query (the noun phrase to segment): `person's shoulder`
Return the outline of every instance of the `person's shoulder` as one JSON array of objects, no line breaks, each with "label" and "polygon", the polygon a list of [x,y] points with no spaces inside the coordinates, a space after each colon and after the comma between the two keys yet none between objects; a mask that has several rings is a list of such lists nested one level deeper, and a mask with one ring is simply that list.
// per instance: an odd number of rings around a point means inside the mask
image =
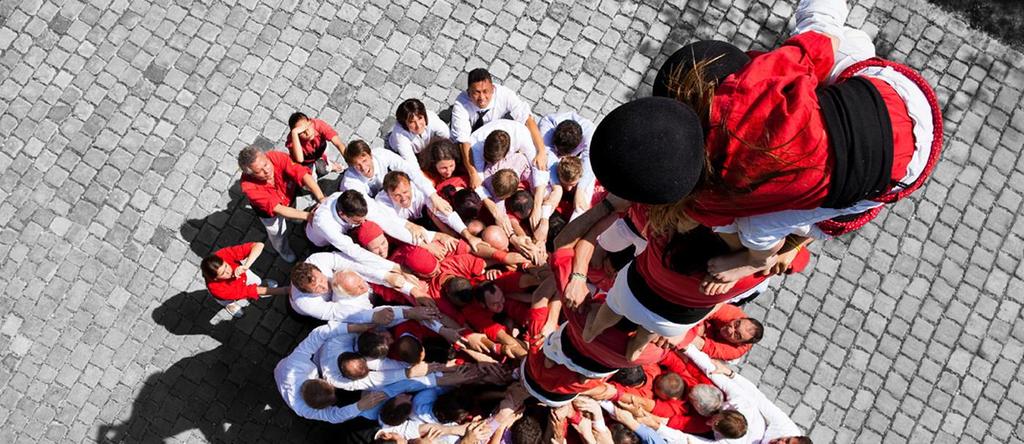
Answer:
[{"label": "person's shoulder", "polygon": [[281,151],[272,150],[264,152],[270,161],[276,165],[280,163],[285,163],[289,164],[292,163],[291,158],[288,154]]}]

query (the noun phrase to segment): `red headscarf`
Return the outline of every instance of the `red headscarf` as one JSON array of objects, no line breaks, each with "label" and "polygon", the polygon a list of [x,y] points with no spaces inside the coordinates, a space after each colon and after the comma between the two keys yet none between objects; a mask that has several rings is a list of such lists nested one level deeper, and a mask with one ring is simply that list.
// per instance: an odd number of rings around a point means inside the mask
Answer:
[{"label": "red headscarf", "polygon": [[375,238],[384,234],[380,226],[374,222],[366,220],[356,229],[356,239],[357,243],[366,248]]}]

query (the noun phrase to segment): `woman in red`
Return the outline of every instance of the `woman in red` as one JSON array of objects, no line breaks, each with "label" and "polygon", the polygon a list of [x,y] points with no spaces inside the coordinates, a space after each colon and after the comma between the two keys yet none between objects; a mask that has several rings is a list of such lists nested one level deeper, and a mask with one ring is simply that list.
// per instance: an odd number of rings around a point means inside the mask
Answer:
[{"label": "woman in red", "polygon": [[264,244],[260,242],[251,242],[244,244],[223,248],[202,260],[200,268],[206,282],[207,289],[217,302],[225,307],[226,311],[234,317],[239,317],[243,315],[242,308],[250,300],[255,300],[265,296],[288,295],[288,288],[278,288],[277,282],[269,279],[264,281],[249,269],[263,251]]}]

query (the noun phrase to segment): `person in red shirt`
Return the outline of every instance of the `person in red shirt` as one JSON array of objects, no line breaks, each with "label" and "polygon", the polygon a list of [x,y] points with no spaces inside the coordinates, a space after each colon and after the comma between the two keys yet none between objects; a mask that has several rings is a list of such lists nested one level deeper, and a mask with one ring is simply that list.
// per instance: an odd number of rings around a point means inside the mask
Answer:
[{"label": "person in red shirt", "polygon": [[697,335],[691,343],[710,357],[714,359],[731,360],[737,359],[749,351],[755,343],[759,342],[763,336],[764,326],[758,321],[749,317],[737,306],[730,304],[723,304],[702,323],[697,329]]},{"label": "person in red shirt", "polygon": [[450,185],[455,191],[468,187],[468,176],[463,167],[459,150],[455,143],[448,139],[433,139],[425,149],[429,154],[425,174],[435,185],[436,191],[444,195],[441,190]]},{"label": "person in red shirt", "polygon": [[343,164],[331,162],[326,155],[328,141],[334,145],[343,156],[344,154],[345,146],[335,129],[321,119],[311,118],[300,112],[295,112],[290,116],[288,121],[290,130],[285,143],[293,161],[306,167],[314,174],[316,178],[321,178],[330,172],[340,172],[346,168]]},{"label": "person in red shirt", "polygon": [[250,300],[255,300],[265,296],[288,295],[288,288],[278,287],[277,282],[269,279],[264,281],[249,269],[263,251],[264,244],[260,242],[251,242],[244,244],[223,248],[217,251],[203,259],[200,266],[208,291],[219,304],[223,305],[228,313],[235,317],[243,316],[242,308]]},{"label": "person in red shirt", "polygon": [[240,185],[243,192],[248,198],[253,209],[260,218],[266,228],[271,244],[285,262],[294,262],[296,258],[288,244],[286,234],[287,227],[286,220],[308,221],[313,213],[293,208],[295,196],[299,188],[304,187],[310,191],[318,202],[322,202],[325,197],[316,181],[307,168],[293,162],[287,154],[275,151],[263,152],[255,146],[250,146],[241,150],[238,156],[238,164],[242,171]]}]

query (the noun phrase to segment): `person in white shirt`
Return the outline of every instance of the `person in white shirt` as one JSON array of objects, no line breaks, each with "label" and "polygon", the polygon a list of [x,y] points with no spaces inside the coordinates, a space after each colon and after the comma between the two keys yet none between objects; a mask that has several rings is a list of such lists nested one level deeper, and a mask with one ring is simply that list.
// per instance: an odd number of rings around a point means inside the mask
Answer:
[{"label": "person in white shirt", "polygon": [[[810,444],[810,439],[804,436],[802,432],[791,419],[769,400],[755,385],[720,362],[713,360],[690,344],[685,352],[692,362],[707,374],[714,384],[725,393],[726,401],[723,409],[711,417],[712,424],[717,440],[709,440],[663,427],[668,430],[658,430],[659,435],[663,436],[671,442],[736,444]],[[745,433],[738,437],[723,436],[723,412],[740,413],[745,423]],[[731,418],[725,422],[733,422]]]},{"label": "person in white shirt", "polygon": [[446,214],[435,208],[433,202],[429,199],[417,188],[413,187],[409,176],[401,171],[392,171],[387,174],[383,182],[383,192],[377,194],[376,200],[396,212],[399,217],[406,220],[419,221],[427,219],[437,228],[445,227],[464,238],[473,245],[479,240],[470,233],[465,223],[456,212],[452,211]]},{"label": "person in white shirt", "polygon": [[[574,112],[563,112],[546,115],[539,123],[539,130],[542,135],[548,154],[549,169],[553,171],[562,158],[573,156],[581,160],[583,170],[574,199],[574,210],[570,219],[574,219],[583,212],[590,208],[596,180],[590,164],[590,143],[596,126],[589,120]],[[552,174],[553,184],[556,176]]]},{"label": "person in white shirt", "polygon": [[525,125],[528,129],[537,154],[531,158],[538,169],[547,170],[547,156],[539,129],[528,105],[512,91],[505,87],[494,84],[491,75],[486,69],[478,68],[469,72],[466,91],[458,96],[452,108],[451,138],[461,145],[464,163],[469,175],[469,183],[472,189],[478,187],[482,181],[470,155],[471,134],[487,123],[499,120],[508,115],[514,120]]},{"label": "person in white shirt", "polygon": [[[289,299],[292,308],[299,314],[323,320],[334,320],[346,318],[365,309],[361,307],[335,301],[331,283],[336,271],[346,270],[365,278],[376,284],[386,285],[414,298],[424,298],[428,297],[411,278],[401,273],[398,265],[367,252],[375,258],[371,261],[356,261],[340,252],[321,252],[309,256],[306,261],[295,266],[291,273],[291,287]],[[371,312],[361,314],[356,322],[372,322],[389,323],[392,321],[384,319],[388,316],[381,307],[382,314],[375,314],[371,305]],[[404,319],[404,313],[391,313],[394,318]]]},{"label": "person in white shirt", "polygon": [[356,403],[341,407],[334,406],[336,401],[335,388],[325,380],[319,378],[317,365],[311,360],[311,356],[330,338],[345,333],[354,333],[367,326],[359,326],[333,322],[315,329],[300,343],[292,353],[280,361],[275,368],[274,375],[278,390],[287,405],[298,415],[304,418],[338,424],[354,418],[384,402],[389,396],[383,392],[373,391],[364,392],[361,399]]},{"label": "person in white shirt", "polygon": [[419,99],[407,99],[398,106],[395,116],[396,121],[388,137],[388,148],[400,155],[404,160],[415,165],[422,166],[425,149],[431,140],[436,138],[447,139],[451,136],[448,127],[442,119],[435,113],[427,109]]},{"label": "person in white shirt", "polygon": [[389,171],[403,171],[410,177],[414,184],[432,200],[437,208],[446,213],[451,211],[450,205],[440,196],[436,192],[432,183],[423,173],[417,164],[409,162],[389,150],[379,150],[373,153],[368,144],[360,139],[349,143],[345,153],[345,159],[350,167],[343,176],[339,184],[339,191],[356,190],[371,198],[375,197],[381,190],[383,186],[383,179]]},{"label": "person in white shirt", "polygon": [[472,187],[483,200],[485,206],[495,218],[497,224],[504,229],[508,234],[512,234],[512,227],[499,203],[514,191],[505,189],[503,193],[494,182],[495,175],[504,170],[511,170],[519,180],[515,181],[517,187],[520,180],[529,181],[538,213],[548,184],[548,172],[539,170],[533,163],[540,152],[529,142],[527,128],[517,122],[506,120],[499,120],[487,124],[475,131],[471,137],[473,162],[481,180],[480,186]]},{"label": "person in white shirt", "polygon": [[401,218],[391,209],[375,200],[367,199],[363,193],[355,190],[347,190],[329,196],[318,207],[313,210],[312,221],[306,225],[306,235],[311,242],[319,247],[332,246],[356,261],[371,264],[383,265],[376,261],[379,257],[359,246],[347,233],[367,220],[375,222],[388,235],[402,242],[413,245],[422,245],[433,241],[436,233],[425,229]]}]

